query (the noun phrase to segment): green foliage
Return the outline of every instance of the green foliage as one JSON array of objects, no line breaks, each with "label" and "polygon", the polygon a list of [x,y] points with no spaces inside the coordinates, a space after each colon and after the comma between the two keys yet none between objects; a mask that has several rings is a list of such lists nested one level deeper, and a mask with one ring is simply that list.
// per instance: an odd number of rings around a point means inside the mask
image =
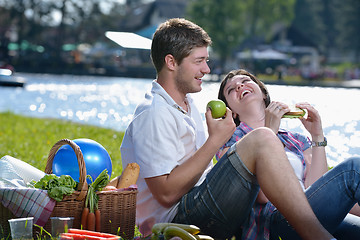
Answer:
[{"label": "green foliage", "polygon": [[[52,146],[61,139],[66,138],[70,139],[87,138],[97,141],[106,148],[112,160],[113,169],[112,176],[120,175],[122,171],[120,148],[121,143],[124,133],[109,129],[74,123],[73,122],[51,119],[45,119],[26,117],[7,112],[4,112],[0,114],[0,158],[6,155],[12,156],[24,161],[37,168],[43,170],[45,169],[48,154]],[[135,226],[135,236],[140,238],[141,234],[137,226]],[[51,234],[47,232],[41,226],[36,227],[40,227],[42,232],[46,233],[50,237],[45,237],[52,239]],[[42,235],[34,239],[45,239]]]},{"label": "green foliage", "polygon": [[344,75],[346,70],[348,69],[352,69],[355,68],[360,67],[360,63],[357,64],[349,62],[343,62],[340,64],[335,64],[329,65],[334,69],[336,69],[336,72],[340,74],[338,75]]},{"label": "green foliage", "polygon": [[331,24],[325,24],[325,17],[327,18],[327,22],[332,21],[332,12],[329,5],[330,1],[326,0],[327,5],[323,3],[323,0],[297,0],[295,6],[296,16],[292,24],[294,29],[305,38],[310,42],[306,43],[316,45],[323,49],[331,43],[326,41],[334,41],[334,26]]},{"label": "green foliage", "polygon": [[62,175],[59,177],[54,174],[48,174],[50,175],[46,175],[37,182],[33,182],[30,184],[34,183],[32,187],[41,189],[48,190],[48,196],[52,198],[57,201],[62,201],[64,195],[71,195],[76,189],[77,184],[73,178],[71,176],[67,175]]},{"label": "green foliage", "polygon": [[292,23],[293,27],[301,35],[308,39],[312,44],[320,49],[325,55],[328,54],[330,49],[343,50],[355,51],[355,62],[360,58],[360,35],[358,29],[360,21],[360,17],[359,13],[360,9],[360,1],[356,0],[296,0],[295,10],[296,16]]},{"label": "green foliage", "polygon": [[245,31],[245,25],[241,23],[244,21],[240,13],[242,12],[242,5],[237,2],[222,0],[199,0],[190,2],[187,11],[187,17],[205,29],[209,34],[213,41],[213,45],[214,51],[218,53],[222,61],[230,54],[234,47],[238,45],[244,38],[243,32]]},{"label": "green foliage", "polygon": [[296,0],[245,0],[241,1],[215,0],[198,0],[189,2],[187,13],[187,17],[205,29],[209,34],[213,41],[213,46],[214,50],[220,57],[223,61],[230,57],[232,52],[243,42],[248,39],[253,40],[257,38],[269,38],[273,32],[271,30],[274,23],[281,24],[288,26],[291,22],[294,16],[293,8]]},{"label": "green foliage", "polygon": [[124,133],[109,129],[75,123],[68,121],[49,119],[43,119],[20,116],[9,112],[0,113],[0,157],[7,155],[20,159],[41,170],[45,170],[48,154],[53,145],[58,141],[65,138],[73,140],[80,138],[87,138],[98,142],[105,148],[111,157],[113,169],[112,176],[120,175],[122,171],[120,148],[121,143]]},{"label": "green foliage", "polygon": [[359,12],[360,10],[360,0],[333,0],[334,4],[333,5],[334,16],[335,22],[334,20],[335,28],[339,34],[337,35],[336,40],[337,45],[342,49],[347,50],[354,50],[357,58],[356,60],[359,61],[360,57],[360,36],[359,32],[360,16]]},{"label": "green foliage", "polygon": [[89,207],[90,212],[93,213],[97,208],[98,210],[98,205],[99,197],[96,193],[97,191],[101,191],[109,182],[109,176],[107,170],[108,169],[104,169],[93,182],[92,179],[90,175],[86,176],[91,179],[92,182],[89,186],[87,194],[86,199],[85,207]]}]

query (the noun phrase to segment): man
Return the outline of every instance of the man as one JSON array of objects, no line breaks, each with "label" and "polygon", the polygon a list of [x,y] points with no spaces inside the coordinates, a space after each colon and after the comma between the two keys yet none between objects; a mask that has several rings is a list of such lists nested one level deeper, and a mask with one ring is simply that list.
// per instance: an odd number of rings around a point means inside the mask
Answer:
[{"label": "man", "polygon": [[[229,108],[224,119],[212,119],[210,109],[205,113],[208,135],[204,129],[202,119],[191,98],[190,94],[201,91],[202,77],[211,71],[207,65],[208,55],[207,47],[211,44],[211,39],[205,31],[195,24],[184,19],[170,19],[159,26],[153,37],[151,52],[152,60],[157,72],[157,79],[153,81],[151,93],[145,95],[145,101],[136,108],[133,119],[126,131],[121,148],[123,167],[132,161],[140,164],[140,174],[138,182],[137,221],[141,231],[145,236],[149,234],[154,223],[161,222],[176,222],[198,225],[204,233],[216,238],[229,238],[239,231],[246,220],[259,191],[259,184],[270,201],[275,204],[303,239],[331,239],[332,237],[320,224],[311,209],[286,157],[283,147],[273,132],[266,128],[257,129],[235,144],[214,167],[211,161],[216,152],[230,137],[236,128]],[[284,154],[273,154],[280,152]]]}]

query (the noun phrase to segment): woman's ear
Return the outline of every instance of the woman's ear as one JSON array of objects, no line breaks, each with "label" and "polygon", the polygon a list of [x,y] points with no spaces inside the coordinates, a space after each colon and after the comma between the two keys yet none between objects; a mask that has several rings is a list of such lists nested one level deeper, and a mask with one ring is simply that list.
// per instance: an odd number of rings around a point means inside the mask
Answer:
[{"label": "woman's ear", "polygon": [[234,112],[233,111],[232,116],[234,119],[238,118],[239,115],[236,113]]},{"label": "woman's ear", "polygon": [[265,107],[266,107],[270,104],[271,100],[269,95],[266,95],[264,98]]},{"label": "woman's ear", "polygon": [[240,118],[239,115],[233,112],[233,114],[232,114],[234,122],[236,125],[237,127],[239,125],[241,121],[240,122]]}]

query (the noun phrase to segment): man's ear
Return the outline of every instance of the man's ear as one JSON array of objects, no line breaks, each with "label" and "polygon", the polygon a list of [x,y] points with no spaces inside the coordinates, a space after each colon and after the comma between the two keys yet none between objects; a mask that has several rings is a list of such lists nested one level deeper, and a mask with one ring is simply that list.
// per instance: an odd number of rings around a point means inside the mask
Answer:
[{"label": "man's ear", "polygon": [[165,63],[168,69],[172,70],[176,70],[175,69],[176,64],[177,66],[176,61],[173,55],[169,54],[165,56]]}]

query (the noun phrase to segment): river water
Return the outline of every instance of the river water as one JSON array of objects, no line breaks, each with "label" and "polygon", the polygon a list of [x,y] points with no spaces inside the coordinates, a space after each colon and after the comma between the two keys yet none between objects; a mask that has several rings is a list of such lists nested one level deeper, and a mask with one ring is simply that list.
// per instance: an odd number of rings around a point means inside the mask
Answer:
[{"label": "river water", "polygon": [[[143,98],[145,92],[151,88],[151,79],[141,79],[110,77],[34,74],[27,74],[19,73],[16,75],[25,79],[26,85],[22,88],[0,87],[0,112],[9,111],[19,114],[42,118],[53,118],[64,119],[76,122],[89,124],[124,131],[132,117],[133,112],[136,106]],[[321,115],[325,134],[328,140],[327,154],[330,167],[351,156],[360,155],[360,109],[357,105],[360,101],[360,89],[330,88],[295,86],[268,85],[272,100],[280,101],[290,104],[302,101],[306,101],[314,105]],[[207,102],[217,97],[219,83],[209,82],[204,82],[202,92],[192,95],[200,111],[204,115]],[[283,119],[281,125],[285,128],[305,134],[307,134],[298,119]]]}]

